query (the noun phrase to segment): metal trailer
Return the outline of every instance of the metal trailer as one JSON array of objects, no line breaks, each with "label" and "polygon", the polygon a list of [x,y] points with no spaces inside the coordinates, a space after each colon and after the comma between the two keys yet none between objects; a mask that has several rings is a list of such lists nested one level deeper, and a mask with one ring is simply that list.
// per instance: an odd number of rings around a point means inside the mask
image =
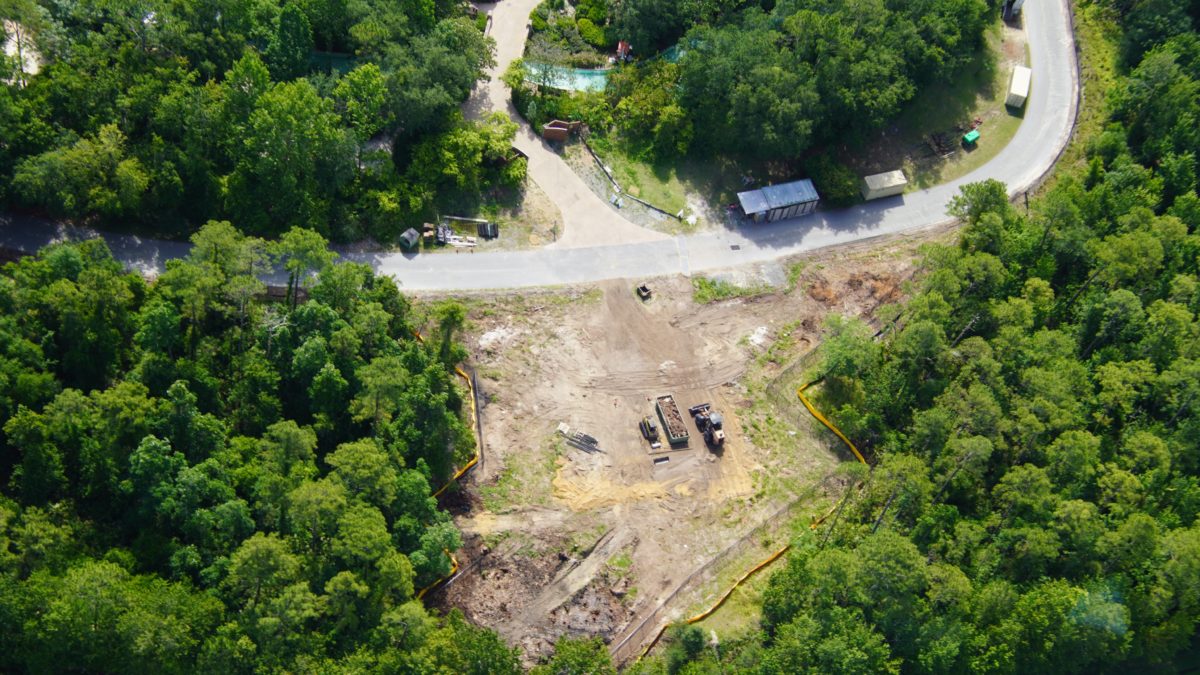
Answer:
[{"label": "metal trailer", "polygon": [[689,433],[683,417],[672,395],[658,396],[655,402],[656,410],[661,421],[664,433],[671,446],[680,446],[688,444]]},{"label": "metal trailer", "polygon": [[862,180],[860,188],[864,200],[870,200],[902,194],[907,186],[907,180],[902,170],[892,171],[866,176]]},{"label": "metal trailer", "polygon": [[1031,76],[1032,72],[1030,68],[1022,66],[1015,66],[1011,75],[1010,84],[1006,100],[1006,106],[1014,108],[1019,108],[1023,107],[1028,97],[1031,85]]}]

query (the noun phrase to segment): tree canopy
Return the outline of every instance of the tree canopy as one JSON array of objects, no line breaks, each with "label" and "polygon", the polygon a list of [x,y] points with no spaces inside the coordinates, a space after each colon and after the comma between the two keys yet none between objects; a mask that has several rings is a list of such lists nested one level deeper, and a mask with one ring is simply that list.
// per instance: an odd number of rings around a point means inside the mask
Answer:
[{"label": "tree canopy", "polygon": [[[294,228],[274,247],[242,234],[226,222],[211,222],[195,233],[190,258],[173,262],[153,285],[120,269],[101,240],[55,245],[0,270],[0,631],[5,636],[0,665],[6,671],[68,670],[169,672],[352,671],[464,672],[462,664],[487,663],[500,670],[516,668],[515,655],[492,634],[470,626],[459,616],[433,618],[413,596],[448,572],[460,533],[430,495],[473,450],[474,438],[462,415],[463,397],[448,358],[462,355],[450,336],[424,344],[414,339],[411,307],[392,281],[359,264],[334,262],[319,234]],[[284,302],[264,302],[257,274],[268,257],[281,261],[293,275],[292,295]],[[462,316],[449,305],[439,315]]]},{"label": "tree canopy", "polygon": [[[661,162],[687,153],[762,161],[794,160],[812,148],[866,138],[892,120],[924,84],[949,80],[982,54],[985,31],[994,20],[998,5],[987,0],[932,0],[912,3],[895,0],[784,0],[772,3],[734,3],[715,0],[625,0],[607,3],[594,15],[608,21],[607,34],[633,43],[639,62],[618,66],[604,93],[562,94],[523,85],[516,87],[516,107],[536,125],[553,118],[581,118],[597,133],[614,129],[637,151]],[[559,16],[548,31],[571,32],[563,24],[576,25],[581,34],[591,27],[590,19],[571,20]],[[567,58],[542,48],[543,39],[528,56],[533,61],[562,61]],[[553,3],[546,2],[533,17],[535,31],[542,10]],[[679,63],[667,63],[666,48],[672,50]],[[586,3],[590,13],[596,3]]]},{"label": "tree canopy", "polygon": [[[455,2],[398,3],[309,0],[204,3],[193,0],[100,3],[15,0],[2,13],[19,21],[21,46],[38,52],[43,62],[39,74],[4,73],[0,101],[0,205],[71,219],[94,218],[160,235],[188,236],[210,219],[227,219],[245,233],[274,237],[297,225],[342,241],[374,237],[392,242],[405,226],[427,219],[436,206],[474,199],[490,188],[520,185],[525,162],[506,151],[516,131],[512,126],[481,125],[463,120],[456,111],[492,62],[493,44]],[[478,180],[453,184],[415,183],[406,174],[427,175],[443,170],[441,158],[419,151],[467,134],[491,136],[499,128],[506,152],[459,156],[457,170],[476,175]]]},{"label": "tree canopy", "polygon": [[796,540],[786,566],[772,577],[761,602],[764,633],[721,650],[688,652],[686,635],[677,635],[665,660],[668,671],[707,672],[722,665],[764,672],[1047,673],[1172,670],[1179,653],[1194,650],[1200,608],[1200,388],[1200,199],[1197,194],[1195,120],[1200,80],[1195,34],[1156,33],[1154,40],[1136,20],[1125,27],[1131,68],[1110,97],[1111,124],[1088,143],[1086,169],[1061,171],[1054,186],[1023,210],[1010,205],[1004,184],[992,181],[964,186],[949,208],[963,223],[957,243],[926,248],[920,281],[892,328],[878,333],[861,321],[833,317],[820,352],[818,404],[873,462],[871,471],[848,470],[836,517]]}]

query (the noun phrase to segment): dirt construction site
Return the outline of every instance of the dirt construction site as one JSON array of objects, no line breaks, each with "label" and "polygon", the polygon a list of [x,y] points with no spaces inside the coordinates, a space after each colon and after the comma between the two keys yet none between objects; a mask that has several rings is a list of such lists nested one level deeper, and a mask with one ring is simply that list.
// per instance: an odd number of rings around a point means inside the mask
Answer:
[{"label": "dirt construction site", "polygon": [[[884,250],[849,249],[716,277],[745,295],[699,305],[689,278],[650,279],[651,298],[638,298],[634,280],[532,294],[467,297],[469,362],[477,376],[483,434],[483,458],[461,490],[446,501],[463,533],[460,572],[429,599],[442,609],[459,608],[472,620],[496,630],[535,663],[562,634],[602,637],[620,664],[637,656],[661,625],[711,601],[717,581],[762,550],[788,542],[794,528],[831,504],[838,465],[846,460],[834,437],[808,417],[790,393],[806,375],[827,314],[838,313],[878,324],[913,275],[915,242],[903,241]],[[666,393],[675,397],[691,437],[685,447],[652,447],[638,428],[647,415],[664,432],[653,401]],[[686,409],[705,402],[723,416],[726,440],[721,447],[709,447]],[[589,443],[567,437],[575,431]]]}]

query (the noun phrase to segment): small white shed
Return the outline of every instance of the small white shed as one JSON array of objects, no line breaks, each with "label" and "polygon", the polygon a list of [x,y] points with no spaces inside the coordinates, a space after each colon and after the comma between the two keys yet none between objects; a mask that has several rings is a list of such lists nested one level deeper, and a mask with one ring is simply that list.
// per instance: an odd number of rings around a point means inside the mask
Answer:
[{"label": "small white shed", "polygon": [[902,194],[907,186],[907,180],[901,169],[863,177],[860,188],[864,200],[870,200]]},{"label": "small white shed", "polygon": [[1028,67],[1020,66],[1015,66],[1012,73],[1009,89],[1006,100],[1006,105],[1015,108],[1021,108],[1025,103],[1029,93],[1031,82],[1031,71]]}]

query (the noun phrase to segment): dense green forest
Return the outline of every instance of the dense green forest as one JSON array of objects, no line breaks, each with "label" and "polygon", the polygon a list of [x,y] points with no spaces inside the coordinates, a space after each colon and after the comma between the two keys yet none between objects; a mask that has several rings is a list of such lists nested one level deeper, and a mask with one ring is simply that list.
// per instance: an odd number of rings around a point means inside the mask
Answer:
[{"label": "dense green forest", "polygon": [[516,127],[502,115],[476,123],[464,121],[457,108],[492,61],[492,42],[465,13],[465,5],[449,0],[396,3],[373,0],[1,0],[0,15],[20,23],[43,62],[39,75],[23,76],[16,60],[4,62],[0,78],[16,83],[0,87],[0,204],[71,218],[100,217],[107,225],[128,224],[153,233],[188,233],[209,219],[229,219],[246,233],[276,236],[295,225],[344,241],[370,236],[387,242],[440,205],[468,203],[491,187],[519,185],[526,163],[509,151]]},{"label": "dense green forest", "polygon": [[[516,655],[493,633],[468,625],[458,614],[441,619],[428,615],[413,593],[447,573],[460,534],[430,494],[474,448],[474,436],[462,419],[463,395],[451,368],[465,353],[453,340],[464,311],[452,302],[430,310],[426,343],[415,340],[413,310],[392,281],[359,264],[333,262],[319,234],[292,229],[274,246],[240,234],[228,223],[214,222],[194,234],[191,258],[172,262],[152,285],[123,270],[100,240],[53,246],[0,270],[0,636],[0,670],[123,672],[381,671],[466,673],[516,671]],[[284,301],[265,302],[256,276],[270,257],[292,272],[292,290]]]},{"label": "dense green forest", "polygon": [[[706,157],[718,155],[754,160],[793,160],[812,147],[863,139],[893,118],[924,83],[949,80],[980,53],[985,29],[995,21],[998,4],[984,0],[786,0],[757,3],[668,0],[626,0],[618,2],[579,1],[573,19],[556,17],[552,24],[540,21],[568,53],[576,42],[596,43],[589,35],[602,25],[609,45],[618,38],[631,41],[641,61],[618,69],[603,93],[558,93],[542,88],[515,86],[517,108],[537,125],[553,117],[583,119],[594,132],[615,131],[635,152],[657,161],[692,153]],[[534,42],[528,58],[533,61],[555,60],[557,55]],[[678,64],[653,56],[670,45],[678,49]],[[535,30],[541,16],[533,15]]]},{"label": "dense green forest", "polygon": [[766,672],[1045,673],[1170,670],[1174,657],[1195,646],[1200,609],[1200,219],[1196,158],[1200,150],[1200,40],[1192,30],[1186,4],[1151,2],[1111,7],[1126,28],[1122,51],[1126,74],[1108,98],[1112,123],[1089,143],[1087,170],[1064,176],[1026,212],[1009,204],[1002,183],[968,185],[951,209],[966,222],[955,245],[929,248],[916,294],[902,308],[886,313],[882,337],[859,321],[834,319],[821,353],[821,405],[874,461],[873,470],[847,463],[843,494],[830,521],[800,541],[763,596],[763,632],[715,652],[695,629],[678,631],[667,658],[655,665],[673,672],[717,672],[722,669]]}]

